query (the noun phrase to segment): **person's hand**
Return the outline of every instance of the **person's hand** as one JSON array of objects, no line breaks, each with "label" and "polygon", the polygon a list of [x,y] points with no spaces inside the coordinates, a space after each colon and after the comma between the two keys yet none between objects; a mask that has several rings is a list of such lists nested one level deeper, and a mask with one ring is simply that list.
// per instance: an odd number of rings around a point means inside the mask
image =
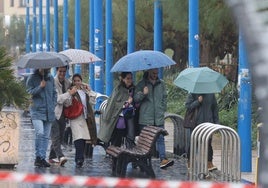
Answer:
[{"label": "person's hand", "polygon": [[75,86],[68,90],[69,94],[70,92],[70,95],[74,95],[77,91],[77,88]]},{"label": "person's hand", "polygon": [[203,100],[203,96],[199,96],[198,99],[198,100],[200,104]]},{"label": "person's hand", "polygon": [[127,102],[130,104],[133,102],[133,99],[130,95]]},{"label": "person's hand", "polygon": [[43,88],[46,86],[46,81],[44,80],[43,79],[40,83],[40,87]]},{"label": "person's hand", "polygon": [[143,94],[146,95],[148,94],[149,90],[147,86],[145,86],[143,90]]}]

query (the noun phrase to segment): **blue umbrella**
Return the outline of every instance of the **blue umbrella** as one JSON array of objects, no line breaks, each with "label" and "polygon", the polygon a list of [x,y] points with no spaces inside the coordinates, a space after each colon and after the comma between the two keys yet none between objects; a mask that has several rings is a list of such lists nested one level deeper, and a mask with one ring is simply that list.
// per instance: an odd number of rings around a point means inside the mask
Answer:
[{"label": "blue umbrella", "polygon": [[137,51],[126,55],[119,59],[113,67],[112,66],[111,72],[131,72],[145,70],[164,67],[177,64],[172,59],[162,52],[150,50],[140,50],[142,51]]}]

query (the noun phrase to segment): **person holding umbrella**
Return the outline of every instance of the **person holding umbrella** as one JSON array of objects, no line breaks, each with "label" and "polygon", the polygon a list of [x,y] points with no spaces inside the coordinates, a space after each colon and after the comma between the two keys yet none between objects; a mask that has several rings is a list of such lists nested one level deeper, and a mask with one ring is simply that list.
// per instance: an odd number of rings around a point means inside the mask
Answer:
[{"label": "person holding umbrella", "polygon": [[[153,68],[155,69],[151,69],[144,73],[144,77],[136,86],[134,97],[134,102],[140,104],[139,115],[139,122],[140,128],[141,130],[144,126],[151,125],[164,128],[164,115],[166,111],[167,107],[167,94],[166,87],[164,82],[158,78],[158,68]],[[163,169],[174,164],[174,161],[169,160],[166,158],[165,147],[164,136],[160,135],[158,138],[156,143],[159,154],[160,162],[160,168]]]},{"label": "person holding umbrella", "polygon": [[[185,105],[187,109],[193,110],[197,108],[198,110],[196,118],[196,125],[198,125],[207,122],[218,124],[219,124],[219,120],[218,109],[217,101],[215,96],[216,95],[212,93],[204,94],[197,94],[189,93]],[[218,168],[212,164],[213,157],[212,138],[210,138],[208,144],[208,170],[211,171],[215,170]],[[190,156],[190,149],[189,147],[187,154],[188,160]],[[191,134],[195,127],[194,128],[190,128],[190,133],[191,131]],[[189,159],[188,162],[188,167],[190,166],[189,163]]]},{"label": "person holding umbrella", "polygon": [[28,93],[32,95],[32,103],[30,109],[30,114],[32,122],[35,132],[35,154],[36,158],[34,164],[35,166],[40,167],[50,167],[50,164],[46,160],[46,153],[48,146],[52,123],[55,119],[55,115],[54,110],[56,105],[57,99],[57,92],[56,94],[54,79],[50,73],[50,68],[45,69],[36,69],[33,74],[28,77],[26,84],[26,88]]}]

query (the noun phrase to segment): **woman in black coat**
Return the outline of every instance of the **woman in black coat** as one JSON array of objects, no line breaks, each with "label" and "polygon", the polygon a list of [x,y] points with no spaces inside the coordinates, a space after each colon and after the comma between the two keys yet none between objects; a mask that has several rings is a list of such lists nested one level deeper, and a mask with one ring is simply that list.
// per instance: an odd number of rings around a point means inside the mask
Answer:
[{"label": "woman in black coat", "polygon": [[[192,110],[198,107],[198,111],[196,119],[197,125],[207,122],[213,123],[215,124],[219,124],[218,108],[217,101],[215,95],[216,94],[192,94],[190,93],[186,101],[185,105],[187,109],[191,109]],[[212,161],[213,159],[213,150],[211,142],[212,142],[212,138],[209,139],[208,148],[208,170],[211,171],[217,169],[217,167],[213,165]],[[187,154],[188,159],[190,155],[190,147]],[[191,134],[194,128],[190,130]],[[189,164],[188,162],[188,166],[189,168]]]}]

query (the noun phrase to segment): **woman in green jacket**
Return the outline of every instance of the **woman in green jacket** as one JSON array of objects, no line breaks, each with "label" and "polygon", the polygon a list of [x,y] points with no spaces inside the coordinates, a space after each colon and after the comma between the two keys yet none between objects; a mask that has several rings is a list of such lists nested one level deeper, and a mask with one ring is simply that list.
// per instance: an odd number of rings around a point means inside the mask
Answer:
[{"label": "woman in green jacket", "polygon": [[[108,100],[107,105],[101,119],[102,124],[100,125],[100,129],[98,133],[98,140],[99,144],[103,144],[102,142],[108,144],[110,141],[112,145],[121,146],[123,137],[127,136],[126,137],[126,147],[130,147],[134,146],[135,130],[134,117],[128,119],[123,117],[123,109],[130,106],[133,106],[133,99],[134,87],[132,77],[132,72],[122,72],[121,75],[120,82],[114,89],[111,96]],[[125,127],[118,127],[117,124],[120,118],[124,119]]]}]

